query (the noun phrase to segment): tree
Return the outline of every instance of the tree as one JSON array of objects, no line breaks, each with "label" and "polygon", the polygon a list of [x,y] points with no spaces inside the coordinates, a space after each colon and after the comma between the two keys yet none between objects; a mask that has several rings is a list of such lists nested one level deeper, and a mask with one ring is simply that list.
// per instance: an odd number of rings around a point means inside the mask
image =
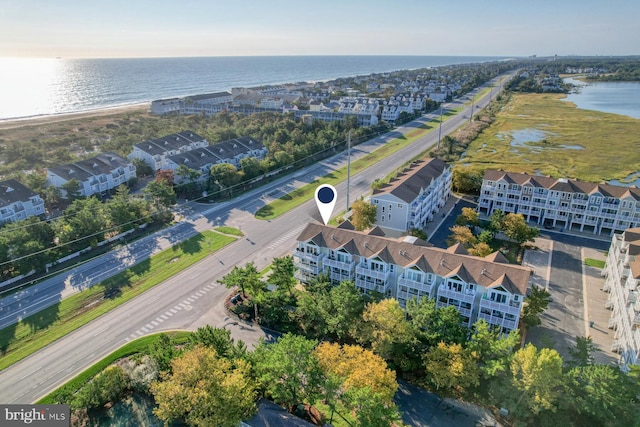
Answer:
[{"label": "tree", "polygon": [[42,192],[42,196],[46,204],[49,209],[59,203],[62,198],[62,194],[59,188],[51,185],[44,188]]},{"label": "tree", "polygon": [[267,284],[261,280],[261,277],[253,261],[246,264],[243,270],[243,275],[245,283],[244,286],[249,292],[252,298],[254,305],[254,314],[256,322],[258,321],[258,303],[262,295],[267,289]]},{"label": "tree", "polygon": [[241,289],[242,296],[246,298],[245,286],[244,273],[244,269],[236,266],[234,266],[232,270],[225,276],[218,280],[220,284],[222,284],[229,289],[237,287]]},{"label": "tree", "polygon": [[153,168],[146,162],[142,159],[138,158],[133,158],[132,162],[136,169],[136,174],[138,177],[145,176],[149,176],[153,174]]},{"label": "tree", "polygon": [[502,230],[502,221],[505,215],[502,210],[496,208],[489,218],[489,224],[487,228],[492,234],[492,237],[498,232]]},{"label": "tree", "polygon": [[468,227],[456,225],[450,228],[450,230],[452,233],[447,239],[447,244],[452,245],[458,243],[462,244],[466,248],[470,247],[476,244],[477,240],[476,238]]},{"label": "tree", "polygon": [[122,368],[118,366],[110,366],[79,390],[70,405],[74,409],[86,409],[88,410],[100,408],[109,402],[116,402],[128,387],[128,380]]},{"label": "tree", "polygon": [[543,288],[533,285],[531,288],[531,293],[525,299],[521,320],[527,328],[531,328],[540,325],[541,323],[540,315],[545,311],[551,301],[551,295]]},{"label": "tree", "polygon": [[134,228],[137,225],[148,221],[149,209],[149,204],[143,199],[131,197],[126,186],[122,185],[117,188],[115,193],[112,198],[105,203],[105,213],[108,218],[110,227],[115,227],[121,232]]},{"label": "tree", "polygon": [[143,191],[145,199],[150,202],[152,207],[157,214],[164,211],[169,207],[173,205],[178,201],[173,186],[162,180],[157,180],[149,183]]},{"label": "tree", "polygon": [[162,373],[162,381],[151,384],[151,391],[158,406],[153,413],[164,421],[184,420],[188,425],[201,426],[236,427],[240,422],[255,413],[255,390],[250,375],[250,366],[242,360],[230,361],[221,357],[213,349],[197,346],[172,361],[172,374]]},{"label": "tree", "polygon": [[570,360],[566,363],[571,367],[576,367],[593,365],[595,361],[593,354],[596,350],[596,347],[591,337],[577,336],[575,346],[568,349]]},{"label": "tree", "polygon": [[257,158],[253,157],[248,157],[240,160],[240,168],[244,175],[244,179],[251,179],[263,175],[264,171],[260,162]]},{"label": "tree", "polygon": [[562,360],[556,350],[545,348],[538,351],[530,342],[524,348],[517,351],[514,355],[510,366],[511,376],[511,383],[518,393],[512,397],[518,397],[512,407],[515,415],[526,418],[532,414],[537,414],[543,410],[554,410],[563,385]]},{"label": "tree", "polygon": [[461,344],[454,343],[449,345],[441,341],[438,345],[430,348],[424,357],[424,366],[427,376],[429,382],[435,386],[436,390],[448,393],[457,388],[465,389],[479,384],[480,371],[477,364],[477,354],[471,350],[463,348]]},{"label": "tree", "polygon": [[167,169],[157,170],[155,178],[155,182],[163,182],[170,186],[174,186],[174,175],[173,170],[169,169]]},{"label": "tree", "polygon": [[71,248],[84,249],[88,245],[95,246],[99,242],[104,240],[104,233],[107,228],[108,218],[105,207],[101,201],[94,197],[86,199],[80,199],[76,200],[64,211],[65,215],[58,221],[54,224],[57,241],[61,245],[69,244]]},{"label": "tree", "polygon": [[235,166],[229,163],[220,163],[212,166],[210,170],[210,174],[214,183],[223,190],[233,186],[241,182],[242,176],[238,171]]},{"label": "tree", "polygon": [[77,178],[73,178],[61,185],[61,189],[64,191],[64,195],[69,200],[73,201],[79,198],[81,193],[80,191],[81,187],[80,188],[80,183]]},{"label": "tree", "polygon": [[230,330],[223,328],[215,328],[209,325],[207,325],[199,328],[189,336],[189,342],[193,345],[202,345],[214,349],[218,356],[228,359],[233,359],[242,358],[246,353],[246,346],[241,340],[236,344],[231,336]]},{"label": "tree", "polygon": [[531,227],[527,225],[523,215],[521,214],[517,214],[509,213],[502,218],[502,230],[508,238],[512,239],[520,245],[522,245],[527,242],[532,241],[539,235],[539,229],[535,227]]},{"label": "tree", "polygon": [[268,281],[279,289],[279,290],[291,293],[296,281],[294,277],[295,270],[293,262],[293,258],[291,255],[287,255],[280,258],[274,258],[272,262],[271,271]]},{"label": "tree", "polygon": [[472,246],[473,247],[468,248],[468,251],[470,255],[481,257],[485,257],[493,253],[493,251],[487,243],[479,241]]},{"label": "tree", "polygon": [[399,367],[405,364],[405,354],[410,353],[407,349],[413,346],[413,336],[408,321],[406,320],[404,311],[396,299],[390,298],[367,304],[362,316],[363,322],[359,338],[362,343],[370,344],[373,351],[396,367]]},{"label": "tree", "polygon": [[460,216],[459,214],[455,221],[455,225],[463,226],[472,225],[480,225],[479,214],[474,208],[463,207]]},{"label": "tree", "polygon": [[520,337],[517,330],[513,330],[506,336],[502,334],[499,328],[490,328],[485,319],[479,319],[473,326],[472,334],[467,344],[467,348],[478,356],[478,365],[484,378],[487,379],[497,376],[508,371],[514,352],[520,342]]},{"label": "tree", "polygon": [[285,334],[279,338],[275,344],[261,344],[252,354],[256,375],[261,386],[275,402],[284,405],[290,410],[301,403],[315,404],[320,395],[323,375],[316,356],[313,352],[317,342],[297,335]]},{"label": "tree", "polygon": [[47,249],[54,247],[54,231],[51,225],[35,217],[30,217],[24,220],[10,223],[3,226],[0,232],[0,276],[8,278],[14,275],[25,274],[33,270],[44,271],[47,263],[55,258],[55,252]]},{"label": "tree", "polygon": [[568,373],[569,400],[572,406],[579,415],[576,425],[599,425],[603,426],[612,425],[614,419],[616,425],[623,425],[628,426],[637,425],[638,411],[637,396],[640,390],[633,380],[620,371],[617,367],[600,364],[592,364],[574,367]]},{"label": "tree", "polygon": [[355,228],[360,231],[370,228],[375,223],[376,219],[377,207],[360,199],[354,202],[351,209],[352,211],[351,221]]},{"label": "tree", "polygon": [[483,171],[475,171],[471,169],[458,166],[453,168],[452,175],[452,186],[455,191],[466,193],[479,193],[482,185]]}]

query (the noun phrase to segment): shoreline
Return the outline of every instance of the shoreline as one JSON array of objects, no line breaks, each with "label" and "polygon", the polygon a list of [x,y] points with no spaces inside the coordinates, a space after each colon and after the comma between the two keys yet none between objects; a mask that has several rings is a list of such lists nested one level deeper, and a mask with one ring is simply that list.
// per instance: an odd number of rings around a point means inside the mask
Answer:
[{"label": "shoreline", "polygon": [[0,130],[16,128],[37,125],[42,125],[72,120],[106,116],[131,112],[148,112],[151,104],[150,102],[144,102],[142,103],[130,104],[82,111],[25,117],[4,119],[0,119]]}]

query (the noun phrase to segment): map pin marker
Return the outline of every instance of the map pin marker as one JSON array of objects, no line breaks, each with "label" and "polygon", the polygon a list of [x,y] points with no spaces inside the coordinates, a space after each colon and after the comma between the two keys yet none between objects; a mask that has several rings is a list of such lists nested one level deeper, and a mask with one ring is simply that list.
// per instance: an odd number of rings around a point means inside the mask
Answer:
[{"label": "map pin marker", "polygon": [[336,189],[331,185],[327,184],[323,184],[318,186],[315,192],[315,198],[318,209],[325,224],[326,225],[330,219],[337,200],[337,194]]}]

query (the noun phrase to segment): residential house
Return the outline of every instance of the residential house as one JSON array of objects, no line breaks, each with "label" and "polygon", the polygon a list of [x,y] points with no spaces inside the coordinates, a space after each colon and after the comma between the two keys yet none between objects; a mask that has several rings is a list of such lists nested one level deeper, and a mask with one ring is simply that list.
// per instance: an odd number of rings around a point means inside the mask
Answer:
[{"label": "residential house", "polygon": [[79,195],[87,197],[96,194],[103,194],[123,184],[127,184],[130,180],[136,177],[136,168],[132,163],[113,153],[104,153],[88,159],[49,168],[47,172],[47,182],[56,187],[61,188],[63,196],[66,196],[66,192],[62,188],[65,184],[73,179],[77,180],[79,184]]},{"label": "residential house", "polygon": [[249,137],[243,137],[220,142],[207,147],[202,147],[187,151],[168,157],[167,162],[167,169],[174,171],[174,179],[177,184],[183,183],[185,179],[176,173],[181,164],[201,174],[200,179],[208,176],[213,165],[223,163],[229,163],[233,165],[237,168],[240,168],[240,162],[243,158],[254,157],[260,160],[264,159],[268,153],[267,148],[259,142]]},{"label": "residential house", "polygon": [[603,271],[606,278],[602,289],[610,293],[606,303],[606,308],[611,309],[612,313],[607,326],[615,331],[611,350],[620,354],[619,364],[626,373],[631,365],[640,365],[640,246],[640,228],[631,228],[620,234],[614,234]]},{"label": "residential house", "polygon": [[357,289],[363,292],[378,292],[387,297],[395,297],[403,307],[410,298],[418,299],[424,296],[435,298],[438,307],[453,306],[459,310],[464,326],[470,326],[481,318],[505,333],[517,328],[523,303],[529,284],[531,270],[525,267],[508,264],[504,258],[496,253],[483,258],[468,255],[462,247],[453,247],[447,250],[433,247],[428,243],[411,236],[396,239],[380,236],[379,230],[375,229],[368,233],[355,231],[348,222],[336,228],[310,222],[297,238],[297,245],[293,252],[296,278],[306,283],[320,274],[327,273],[335,284],[347,279],[353,281]]},{"label": "residential house", "polygon": [[151,102],[150,110],[152,114],[162,115],[166,114],[175,113],[179,113],[182,101],[181,98],[171,98],[167,99],[155,100]]},{"label": "residential house", "polygon": [[388,184],[374,190],[370,198],[370,203],[377,207],[376,218],[376,224],[384,229],[389,229],[403,232],[413,228],[422,228],[433,219],[434,214],[445,204],[451,194],[452,171],[450,167],[440,159],[432,158],[425,160],[419,160],[414,162]]},{"label": "residential house", "polygon": [[233,98],[229,92],[214,92],[216,93],[201,94],[189,96],[182,99],[181,102],[180,112],[183,114],[202,114],[209,115],[216,114],[225,109],[232,102]]},{"label": "residential house", "polygon": [[14,179],[5,180],[0,182],[0,225],[7,223],[26,219],[31,216],[40,216],[45,214],[45,209],[44,202],[40,196],[21,183]]},{"label": "residential house", "polygon": [[594,183],[575,180],[493,170],[487,170],[484,174],[478,208],[479,212],[490,215],[498,208],[506,213],[520,213],[529,221],[542,225],[582,231],[590,231],[594,234],[621,232],[631,227],[640,227],[640,188],[621,186],[599,183]]},{"label": "residential house", "polygon": [[198,148],[205,147],[209,145],[206,139],[188,130],[155,139],[135,144],[133,148],[133,152],[127,157],[131,160],[135,158],[145,161],[155,171],[168,168],[168,157]]},{"label": "residential house", "polygon": [[378,124],[378,116],[371,114],[352,114],[339,112],[331,110],[323,110],[319,111],[307,110],[295,110],[293,111],[295,119],[302,119],[304,116],[307,121],[310,115],[313,119],[328,122],[343,121],[350,117],[356,117],[358,127],[359,126],[372,126]]}]

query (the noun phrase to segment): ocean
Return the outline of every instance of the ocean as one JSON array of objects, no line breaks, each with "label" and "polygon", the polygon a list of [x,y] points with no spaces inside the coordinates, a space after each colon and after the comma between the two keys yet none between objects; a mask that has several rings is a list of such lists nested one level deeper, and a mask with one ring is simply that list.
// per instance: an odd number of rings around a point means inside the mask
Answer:
[{"label": "ocean", "polygon": [[505,57],[408,56],[271,56],[267,57],[212,57],[178,58],[110,59],[44,59],[0,58],[0,120],[87,111],[143,103],[158,99],[221,91],[230,91],[232,87],[248,87],[274,84],[323,81],[338,78],[402,70],[501,60]]}]

